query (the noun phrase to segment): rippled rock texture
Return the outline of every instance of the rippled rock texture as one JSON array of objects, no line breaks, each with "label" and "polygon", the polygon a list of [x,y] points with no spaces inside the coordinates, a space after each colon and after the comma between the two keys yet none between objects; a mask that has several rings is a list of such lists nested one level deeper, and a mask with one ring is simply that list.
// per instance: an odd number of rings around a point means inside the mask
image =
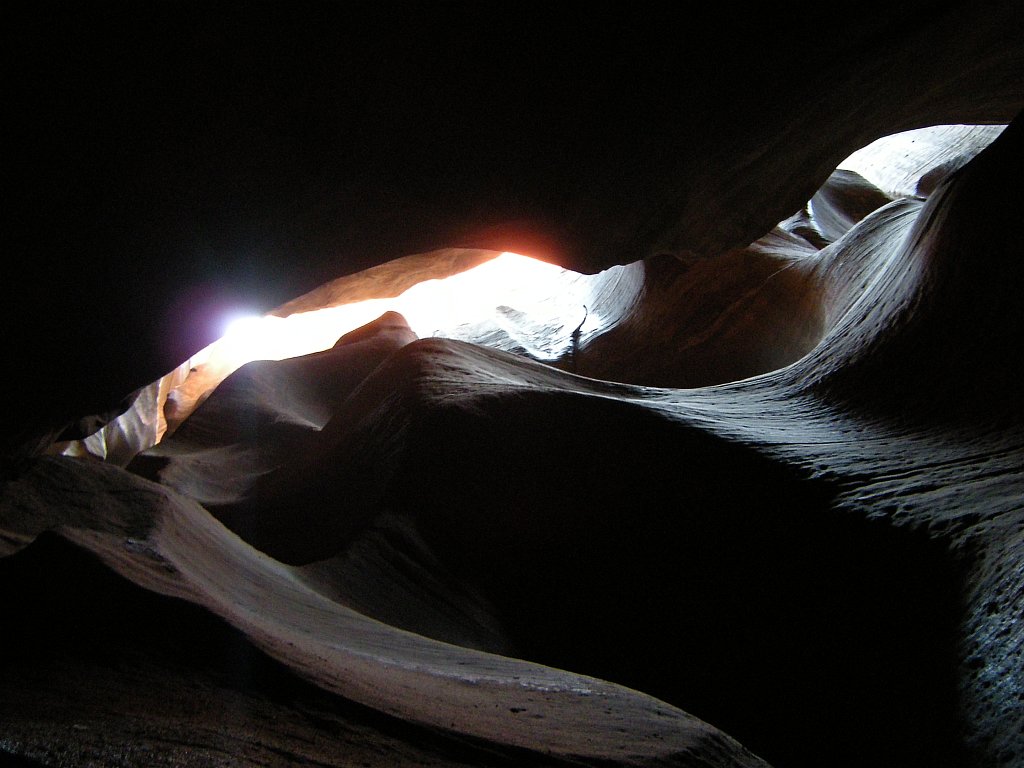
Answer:
[{"label": "rippled rock texture", "polygon": [[[1024,421],[1019,300],[1024,278],[1019,187],[1024,171],[1020,44],[1009,4],[984,21],[952,9],[898,24],[905,46],[874,24],[853,25],[847,49],[870,51],[855,67],[834,63],[835,86],[814,103],[769,109],[760,127],[724,137],[717,154],[669,162],[662,132],[651,133],[616,163],[599,161],[622,135],[594,127],[580,178],[602,183],[587,197],[557,174],[537,222],[554,260],[594,272],[589,307],[608,322],[567,348],[565,327],[545,328],[511,311],[450,338],[419,338],[401,314],[389,312],[310,356],[245,364],[179,412],[162,442],[120,449],[123,462],[61,455],[53,411],[17,420],[22,441],[6,455],[0,505],[0,665],[0,752],[27,765],[357,765],[1012,766],[1024,759]],[[491,229],[487,240],[458,241],[457,213],[429,231],[418,224],[432,209],[405,197],[408,220],[367,250],[422,245],[448,248],[347,275],[308,294],[327,262],[317,259],[287,285],[299,298],[277,311],[391,292],[432,270],[453,271],[494,255],[465,247],[513,247],[521,229]],[[881,176],[869,152],[828,176],[845,154],[888,132],[942,121],[1010,123],[1007,129],[953,129]],[[490,224],[499,206],[493,189],[473,212]],[[811,125],[832,130],[828,147],[805,138]],[[712,146],[711,135],[690,127],[693,152]],[[956,40],[955,74],[935,51]],[[362,229],[336,247],[363,241],[378,218]],[[93,424],[88,409],[73,411],[80,430]],[[665,163],[638,177],[630,162]],[[118,376],[98,379],[98,403]],[[299,264],[311,241],[293,240]]]}]

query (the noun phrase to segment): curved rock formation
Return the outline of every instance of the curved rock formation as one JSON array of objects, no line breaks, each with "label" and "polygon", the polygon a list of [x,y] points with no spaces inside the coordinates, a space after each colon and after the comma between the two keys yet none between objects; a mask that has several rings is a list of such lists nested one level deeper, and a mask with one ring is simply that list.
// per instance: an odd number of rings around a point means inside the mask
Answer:
[{"label": "curved rock formation", "polygon": [[10,397],[27,407],[5,416],[4,439],[15,446],[96,413],[105,413],[221,335],[221,315],[231,309],[268,310],[335,278],[403,255],[450,247],[476,247],[530,254],[588,273],[663,253],[713,255],[750,243],[804,204],[845,156],[884,135],[935,124],[1008,123],[1024,106],[1020,4],[1009,0],[985,6],[915,2],[883,7],[803,8],[800,13],[708,8],[698,23],[686,8],[654,13],[582,4],[550,10],[397,4],[359,11],[311,0],[285,8],[185,3],[162,9],[50,11],[38,3],[11,12],[8,53],[11,61],[8,244],[21,270],[17,291],[4,304],[10,359],[24,360]]},{"label": "curved rock formation", "polygon": [[[711,766],[1013,765],[1023,757],[1024,430],[1019,295],[1024,282],[1018,187],[1024,172],[1019,9],[1009,2],[975,14],[947,5],[926,16],[915,6],[891,23],[852,20],[846,43],[807,36],[812,51],[834,50],[805,103],[774,101],[773,75],[788,85],[804,62],[797,54],[754,76],[743,97],[761,108],[759,124],[735,127],[738,108],[693,97],[700,118],[675,133],[681,108],[659,100],[694,59],[600,11],[580,22],[579,37],[534,62],[524,50],[496,62],[491,41],[460,42],[463,30],[485,20],[457,7],[435,46],[418,35],[421,10],[385,19],[408,56],[357,67],[360,72],[463,75],[464,95],[374,80],[372,89],[399,88],[402,99],[380,99],[383,126],[420,116],[416,138],[355,133],[368,154],[295,167],[325,182],[349,179],[328,201],[256,195],[259,163],[214,165],[213,176],[236,169],[243,229],[197,219],[204,240],[274,244],[251,269],[264,276],[291,245],[298,274],[250,293],[278,303],[348,273],[278,311],[399,290],[419,276],[489,257],[460,247],[511,248],[526,234],[557,262],[590,270],[628,264],[592,294],[615,320],[548,361],[484,325],[455,338],[418,338],[400,314],[388,313],[319,354],[245,364],[179,414],[168,437],[134,457],[129,434],[117,462],[59,455],[55,432],[70,420],[92,430],[102,407],[186,360],[142,347],[132,375],[115,361],[133,347],[112,337],[108,356],[116,368],[79,397],[60,383],[9,424],[0,498],[0,579],[6,626],[0,638],[0,752],[30,765],[652,765]],[[891,185],[835,163],[881,134],[940,121],[1010,123],[957,145]],[[143,246],[133,288],[181,263],[176,289],[188,291],[201,267],[174,260],[178,217],[211,203],[168,205],[197,175],[186,173],[144,201],[163,201],[122,242]],[[527,104],[540,71],[555,73],[533,100],[552,119],[532,133],[529,113],[496,120],[501,156],[490,153],[477,119],[455,126],[445,106]],[[77,234],[90,252],[117,239],[84,226],[85,213],[61,213],[71,225],[31,243],[23,259]],[[602,92],[632,47],[651,55],[628,73],[649,75],[617,104]],[[167,37],[205,50],[225,21],[184,16]],[[357,266],[435,246],[450,249],[364,275]],[[565,29],[540,16],[512,21],[549,43]],[[369,100],[350,90],[322,110],[326,124]],[[95,326],[41,344],[42,351],[96,337],[109,315],[98,311]],[[279,43],[281,32],[244,20],[242,40]],[[197,150],[199,158],[230,156],[217,127]],[[173,312],[170,283],[156,282],[154,313]],[[287,146],[288,122],[247,148]],[[57,365],[46,360],[11,395],[36,387]],[[21,224],[18,248],[40,232],[38,211]],[[170,169],[185,129],[149,169]],[[139,215],[128,190],[99,197]],[[167,314],[140,324],[141,339],[154,339]],[[618,117],[650,108],[641,133]],[[461,149],[422,150],[453,131]],[[526,89],[489,93],[497,73]],[[538,195],[525,194],[539,168],[551,173]],[[476,80],[453,50],[486,64]],[[791,29],[809,33],[826,21],[812,15]],[[750,67],[723,75],[722,87],[743,82]],[[326,44],[331,34],[306,30],[300,42]],[[606,121],[567,131],[613,104]],[[617,44],[605,58],[586,46],[595,40]],[[298,95],[280,95],[291,109],[314,109]],[[71,352],[65,376],[89,370]],[[294,33],[289,14],[261,9]],[[45,173],[31,189],[60,184]],[[358,116],[345,129],[379,125]],[[529,321],[504,313],[513,331]],[[331,92],[331,76],[309,96]]]}]

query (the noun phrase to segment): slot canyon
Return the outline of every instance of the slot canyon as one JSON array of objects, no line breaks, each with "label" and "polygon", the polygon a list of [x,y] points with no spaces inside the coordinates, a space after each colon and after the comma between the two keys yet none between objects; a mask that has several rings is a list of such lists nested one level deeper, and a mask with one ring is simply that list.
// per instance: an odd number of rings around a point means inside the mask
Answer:
[{"label": "slot canyon", "polygon": [[0,757],[16,767],[577,766],[981,768],[1024,765],[1024,244],[1024,7],[1018,2],[794,5],[748,8],[626,3],[186,2],[145,4],[17,3],[5,12],[5,402],[0,433]]}]

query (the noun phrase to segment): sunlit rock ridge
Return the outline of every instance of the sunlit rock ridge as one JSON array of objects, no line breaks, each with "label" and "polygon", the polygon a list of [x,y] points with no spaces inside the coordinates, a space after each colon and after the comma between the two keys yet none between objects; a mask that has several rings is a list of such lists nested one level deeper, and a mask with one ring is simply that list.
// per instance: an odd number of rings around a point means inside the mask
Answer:
[{"label": "sunlit rock ridge", "polygon": [[0,754],[20,765],[713,766],[1014,766],[1024,758],[1024,425],[1019,298],[1024,281],[1019,186],[1024,174],[1024,17],[1015,3],[977,9],[911,4],[881,21],[870,13],[717,20],[695,41],[691,19],[580,6],[572,17],[394,6],[361,15],[314,3],[291,9],[201,12],[193,4],[143,15],[49,18],[43,10],[16,12],[24,49],[14,102],[22,151],[8,245],[29,270],[11,306],[12,375],[0,491],[0,588],[3,598]]}]

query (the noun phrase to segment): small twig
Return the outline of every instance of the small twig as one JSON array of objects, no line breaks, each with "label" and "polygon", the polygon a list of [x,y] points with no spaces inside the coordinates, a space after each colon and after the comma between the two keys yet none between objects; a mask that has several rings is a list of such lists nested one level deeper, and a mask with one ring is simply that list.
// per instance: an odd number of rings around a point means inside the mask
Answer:
[{"label": "small twig", "polygon": [[583,305],[584,311],[584,316],[579,324],[571,334],[572,344],[571,354],[572,372],[577,373],[577,358],[581,336],[581,330],[587,319],[589,311],[586,305]]}]

